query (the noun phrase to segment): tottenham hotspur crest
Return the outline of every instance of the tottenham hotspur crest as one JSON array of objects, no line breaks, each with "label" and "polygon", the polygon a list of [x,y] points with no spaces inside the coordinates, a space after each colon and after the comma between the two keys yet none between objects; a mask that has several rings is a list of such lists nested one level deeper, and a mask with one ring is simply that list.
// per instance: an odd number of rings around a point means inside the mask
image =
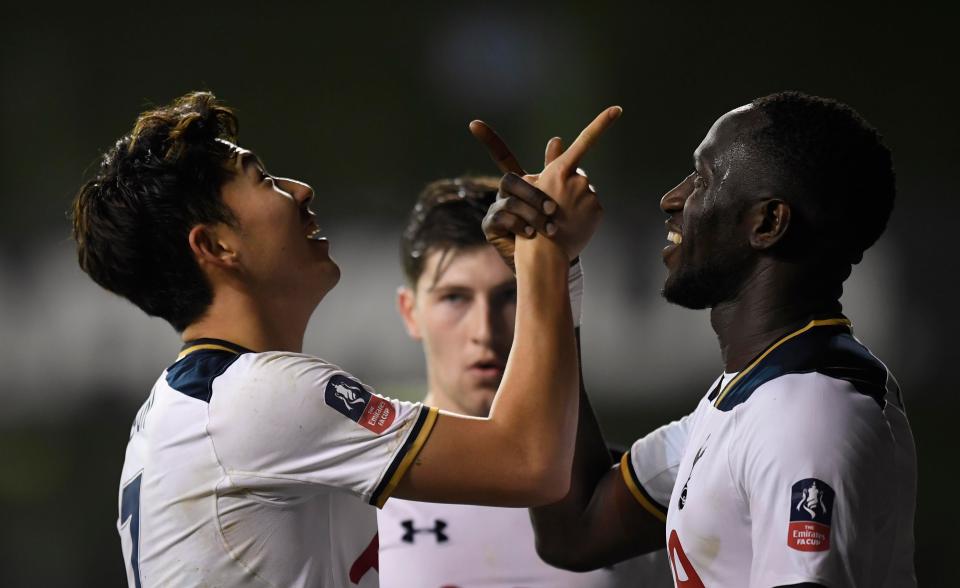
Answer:
[{"label": "tottenham hotspur crest", "polygon": [[710,435],[708,435],[704,442],[703,446],[701,446],[694,458],[689,475],[681,491],[678,501],[678,509],[682,510],[684,507],[687,499],[688,487],[689,482],[692,477],[694,469],[698,461],[703,457],[706,448],[706,444],[709,439]]}]

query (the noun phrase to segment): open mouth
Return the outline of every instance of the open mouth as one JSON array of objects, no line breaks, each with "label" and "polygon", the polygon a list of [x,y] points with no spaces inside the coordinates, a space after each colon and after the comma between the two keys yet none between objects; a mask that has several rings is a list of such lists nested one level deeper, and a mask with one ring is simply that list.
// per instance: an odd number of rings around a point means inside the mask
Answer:
[{"label": "open mouth", "polygon": [[677,250],[679,249],[682,242],[682,233],[678,229],[668,226],[668,230],[666,238],[669,243],[662,249],[662,255],[664,263],[666,263],[668,258]]},{"label": "open mouth", "polygon": [[483,377],[499,377],[502,375],[504,368],[503,362],[492,360],[487,361],[479,361],[471,364],[470,369],[473,372]]}]

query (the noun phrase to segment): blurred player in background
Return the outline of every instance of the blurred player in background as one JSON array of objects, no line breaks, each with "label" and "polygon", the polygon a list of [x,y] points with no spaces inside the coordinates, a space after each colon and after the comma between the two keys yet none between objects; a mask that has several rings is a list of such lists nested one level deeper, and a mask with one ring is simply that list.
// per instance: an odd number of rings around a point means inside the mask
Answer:
[{"label": "blurred player in background", "polygon": [[[160,376],[131,427],[118,495],[118,528],[130,586],[378,586],[375,507],[391,497],[508,506],[538,505],[560,499],[568,490],[577,416],[577,356],[567,288],[569,264],[583,243],[564,241],[564,233],[524,240],[516,249],[517,307],[516,336],[495,407],[488,419],[466,418],[423,405],[387,400],[337,366],[301,352],[307,321],[326,293],[336,285],[340,271],[309,207],[315,192],[304,183],[272,175],[254,153],[237,145],[238,118],[209,93],[199,92],[140,115],[133,129],[106,152],[96,176],[82,187],[73,204],[73,224],[80,266],[100,285],[169,322],[185,340],[179,356]],[[572,172],[580,156],[621,111],[613,107],[600,114],[575,145],[540,175],[540,183],[581,226],[598,227],[601,212],[584,179]]]},{"label": "blurred player in background", "polygon": [[[680,588],[802,586],[915,587],[913,527],[916,492],[916,454],[899,387],[888,369],[853,336],[850,321],[841,314],[842,285],[856,263],[883,232],[893,206],[895,187],[891,156],[875,129],[849,107],[831,100],[788,91],[761,98],[719,117],[693,155],[695,171],[661,198],[669,244],[662,252],[668,275],[662,292],[668,301],[693,309],[709,308],[725,367],[692,413],[639,439],[613,470],[596,422],[583,398],[572,489],[561,503],[532,510],[540,554],[548,561],[569,569],[593,569],[666,544],[676,584]],[[552,221],[544,214],[546,195],[527,183],[503,181],[502,199],[491,207],[485,226],[492,243],[509,256],[512,234],[524,235]],[[475,130],[507,172],[518,170],[514,157],[487,127]],[[551,222],[562,231],[568,228],[559,217]],[[678,369],[684,369],[682,349],[677,352]]]},{"label": "blurred player in background", "polygon": [[[517,283],[513,273],[485,239],[480,225],[498,190],[499,179],[464,177],[430,183],[419,196],[401,240],[401,260],[407,284],[398,291],[398,307],[409,336],[422,342],[427,366],[428,393],[423,403],[453,413],[486,418],[502,379],[514,334]],[[672,581],[664,550],[591,572],[575,573],[548,566],[536,554],[532,527],[527,510],[391,500],[378,513],[381,583],[384,588],[497,587],[672,587]]]}]

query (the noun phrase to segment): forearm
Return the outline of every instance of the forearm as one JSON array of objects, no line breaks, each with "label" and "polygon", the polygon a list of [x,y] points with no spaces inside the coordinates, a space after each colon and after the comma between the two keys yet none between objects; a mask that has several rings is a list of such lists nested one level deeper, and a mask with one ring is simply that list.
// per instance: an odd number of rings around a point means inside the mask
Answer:
[{"label": "forearm", "polygon": [[[566,547],[583,533],[584,515],[600,479],[612,468],[613,461],[596,417],[585,391],[582,372],[582,361],[580,361],[578,422],[570,490],[560,502],[529,510],[537,538],[539,550],[546,552],[554,551],[559,547]],[[577,352],[580,358],[580,332],[578,327],[576,334]]]},{"label": "forearm", "polygon": [[517,243],[516,257],[517,273],[517,303],[515,337],[502,382],[490,416],[492,424],[507,435],[506,439],[527,469],[537,472],[547,467],[559,484],[567,485],[573,456],[578,404],[578,362],[567,289],[567,257],[558,245],[542,236]]}]

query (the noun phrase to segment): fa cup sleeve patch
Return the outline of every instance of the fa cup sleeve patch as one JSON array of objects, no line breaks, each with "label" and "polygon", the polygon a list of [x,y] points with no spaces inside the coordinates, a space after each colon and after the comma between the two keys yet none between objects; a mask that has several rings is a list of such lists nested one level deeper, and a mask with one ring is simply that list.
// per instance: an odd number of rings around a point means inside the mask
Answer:
[{"label": "fa cup sleeve patch", "polygon": [[830,544],[830,532],[835,492],[827,483],[815,478],[807,478],[794,483],[791,491],[790,512],[787,542],[789,547],[801,551],[812,552],[829,550]]},{"label": "fa cup sleeve patch", "polygon": [[391,402],[366,390],[359,382],[343,375],[333,375],[326,386],[325,395],[326,404],[365,428],[377,434],[383,433],[393,422],[395,418],[395,410]]}]

